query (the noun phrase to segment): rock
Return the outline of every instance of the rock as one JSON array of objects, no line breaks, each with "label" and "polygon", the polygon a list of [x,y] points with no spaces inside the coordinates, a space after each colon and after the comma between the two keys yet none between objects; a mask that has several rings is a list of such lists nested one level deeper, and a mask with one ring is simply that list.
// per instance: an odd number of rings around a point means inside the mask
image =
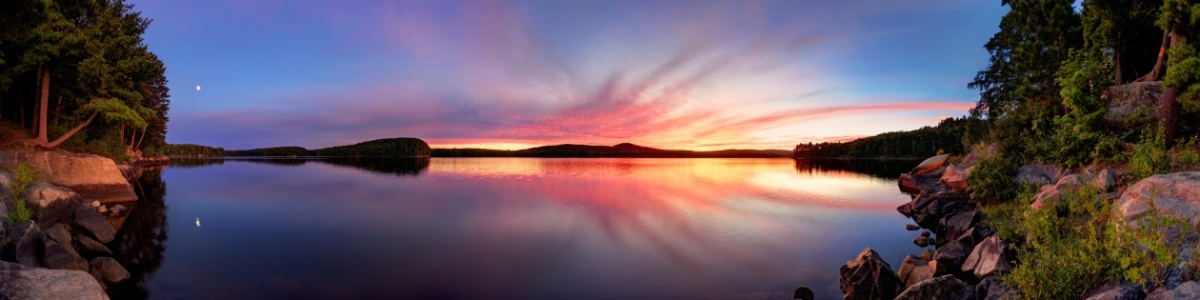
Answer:
[{"label": "rock", "polygon": [[[1118,209],[1118,220],[1129,226],[1138,227],[1137,221],[1153,209],[1157,210],[1160,215],[1175,217],[1187,222],[1194,228],[1200,225],[1200,171],[1174,173],[1155,175],[1144,179],[1128,187],[1116,202]],[[1178,237],[1177,229],[1168,229],[1171,236]]]},{"label": "rock", "polygon": [[[972,209],[953,214],[945,217],[939,221],[939,226],[935,227],[937,231],[937,238],[935,241],[937,245],[943,245],[952,240],[959,239],[963,234],[968,233],[977,221],[978,209]],[[973,238],[966,241],[969,246],[973,246],[975,241]]]},{"label": "rock", "polygon": [[1066,174],[1063,168],[1056,165],[1042,164],[1030,164],[1019,167],[1017,177],[1018,182],[1025,184],[1031,184],[1044,185],[1057,183],[1062,176]]},{"label": "rock", "polygon": [[944,154],[931,157],[923,161],[910,172],[911,174],[918,175],[926,173],[940,168],[944,165],[946,161],[950,156],[949,154]]},{"label": "rock", "polygon": [[42,258],[43,267],[54,269],[71,269],[84,271],[88,271],[88,262],[77,254],[69,245],[60,244],[50,239],[43,239],[44,252]]},{"label": "rock", "polygon": [[945,184],[950,187],[957,190],[968,190],[968,178],[970,174],[974,169],[974,167],[964,169],[950,164],[947,167],[940,180]]},{"label": "rock", "polygon": [[935,276],[950,274],[961,274],[961,267],[966,259],[971,248],[963,240],[955,240],[937,248],[934,253],[933,259],[936,263]]},{"label": "rock", "polygon": [[1013,289],[1005,285],[996,277],[989,277],[980,281],[980,283],[975,286],[975,300],[999,300],[1020,299],[1019,294]]},{"label": "rock", "polygon": [[121,204],[116,204],[118,205],[114,205],[111,210],[115,213],[120,213],[126,211],[128,208],[125,206]]},{"label": "rock", "polygon": [[105,206],[101,206],[96,209],[99,213],[107,213],[108,211],[108,210]]},{"label": "rock", "polygon": [[78,256],[78,254],[73,246],[72,235],[69,225],[63,223],[59,223],[45,229],[43,232],[49,239],[61,245],[65,246],[66,250]]},{"label": "rock", "polygon": [[138,200],[132,187],[112,160],[101,156],[88,154],[79,154],[55,151],[2,150],[0,154],[0,165],[14,170],[20,163],[25,163],[35,168],[39,173],[40,177],[52,184],[65,187],[74,190],[88,200],[97,200],[101,202],[118,202],[133,201]]},{"label": "rock", "polygon": [[902,173],[898,180],[898,184],[900,191],[904,193],[913,194],[920,193],[921,189],[917,184],[915,180],[911,175],[907,173]]},{"label": "rock", "polygon": [[908,288],[894,299],[899,300],[922,300],[926,299],[953,300],[960,300],[973,299],[975,293],[973,288],[969,285],[951,275],[944,275],[920,282]]},{"label": "rock", "polygon": [[21,225],[25,230],[20,240],[15,247],[15,259],[21,264],[25,266],[34,268],[42,266],[38,253],[42,252],[44,236],[39,227],[30,220]]},{"label": "rock", "polygon": [[902,284],[902,288],[906,289],[922,281],[933,278],[936,267],[936,262],[930,262],[911,255],[907,255],[901,264],[897,273],[899,279]]},{"label": "rock", "polygon": [[934,256],[934,251],[930,249],[925,249],[918,257],[923,260],[926,261],[932,261]]},{"label": "rock", "polygon": [[906,203],[897,207],[897,211],[901,214],[907,216],[911,216],[912,214],[912,203]]},{"label": "rock", "polygon": [[920,229],[920,227],[918,225],[914,224],[906,224],[905,226],[906,230],[911,231],[915,231]]},{"label": "rock", "polygon": [[28,269],[0,271],[0,298],[11,299],[108,299],[103,289],[95,279],[84,271],[72,270]]},{"label": "rock", "polygon": [[874,251],[868,247],[861,252],[854,260],[849,261],[840,268],[840,286],[845,299],[893,299],[899,291],[900,281],[888,264]]},{"label": "rock", "polygon": [[77,234],[75,236],[77,243],[78,241],[79,249],[83,251],[83,253],[95,256],[99,255],[111,256],[114,253],[103,244],[85,235]]},{"label": "rock", "polygon": [[110,257],[99,257],[94,259],[90,262],[91,272],[92,275],[99,280],[109,283],[117,283],[127,279],[130,277],[130,273],[114,259]]},{"label": "rock", "polygon": [[972,273],[978,278],[982,279],[998,273],[1005,273],[1010,272],[1012,268],[1008,251],[1008,244],[997,237],[993,236],[985,239],[977,245],[964,262],[962,266],[962,271],[966,273]]},{"label": "rock", "polygon": [[1108,192],[1112,190],[1117,184],[1116,179],[1116,175],[1114,171],[1107,169],[1103,169],[1092,176],[1091,184],[1099,189],[1104,192]]},{"label": "rock", "polygon": [[928,230],[925,230],[920,233],[920,236],[925,237],[929,237],[933,234]]},{"label": "rock", "polygon": [[[9,262],[5,261],[0,261],[0,272],[14,270],[18,270],[27,269],[26,267],[18,263]],[[4,296],[0,296],[1,299]]]},{"label": "rock", "polygon": [[815,296],[814,292],[809,288],[804,286],[800,286],[794,291],[793,299],[798,300],[814,300]]},{"label": "rock", "polygon": [[1162,95],[1162,81],[1145,81],[1107,87],[1101,98],[1107,100],[1107,113],[1105,117],[1106,121],[1111,122],[1121,122],[1127,119],[1131,115],[1139,113],[1139,111],[1144,112],[1144,117],[1151,120],[1155,119],[1159,116],[1158,111]]},{"label": "rock", "polygon": [[86,206],[76,206],[73,223],[88,232],[100,242],[105,243],[112,241],[115,236],[116,232],[115,228],[98,212]]},{"label": "rock", "polygon": [[968,200],[970,196],[969,192],[949,189],[942,189],[940,190],[926,190],[912,200],[912,208],[909,216],[913,218],[920,226],[927,228],[934,228],[938,223],[945,216],[975,208],[975,203]]},{"label": "rock", "polygon": [[1143,287],[1140,285],[1124,281],[1111,281],[1100,287],[1085,293],[1083,298],[1087,300],[1140,300],[1145,298],[1146,294]]},{"label": "rock", "polygon": [[931,241],[932,240],[928,237],[924,236],[919,236],[915,238],[914,237],[913,242],[914,244],[920,247],[925,247],[929,245]]},{"label": "rock", "polygon": [[1044,206],[1061,198],[1063,194],[1075,191],[1092,181],[1093,179],[1090,175],[1082,174],[1070,174],[1062,177],[1059,181],[1052,185],[1045,185],[1040,188],[1039,193],[1035,196],[1034,201],[1030,207],[1036,210],[1041,210]]},{"label": "rock", "polygon": [[80,204],[76,201],[81,199],[78,194],[69,189],[49,184],[41,183],[32,183],[26,188],[25,195],[25,199],[33,213],[33,218],[38,222],[39,226],[46,227],[58,222],[71,214],[75,206]]},{"label": "rock", "polygon": [[964,159],[959,163],[960,167],[967,168],[974,167],[976,163],[980,160],[983,155],[990,155],[994,154],[995,150],[995,146],[990,144],[989,146],[978,150],[973,150],[966,155]]},{"label": "rock", "polygon": [[90,203],[92,207],[97,207],[97,208],[101,206],[101,203],[98,201],[93,201]]},{"label": "rock", "polygon": [[1193,281],[1188,281],[1172,289],[1158,288],[1146,296],[1145,300],[1165,300],[1200,299],[1200,283]]}]

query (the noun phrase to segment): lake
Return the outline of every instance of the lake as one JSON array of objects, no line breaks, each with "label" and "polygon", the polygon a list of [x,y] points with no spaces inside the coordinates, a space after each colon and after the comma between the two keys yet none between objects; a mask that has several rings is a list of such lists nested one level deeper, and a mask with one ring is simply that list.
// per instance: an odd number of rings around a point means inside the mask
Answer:
[{"label": "lake", "polygon": [[870,245],[896,269],[904,255],[923,250],[910,242],[918,233],[903,229],[908,220],[894,209],[910,199],[897,189],[895,178],[916,162],[874,161],[795,161],[788,159],[637,159],[435,158],[423,160],[354,159],[176,159],[174,166],[146,172],[135,187],[141,198],[120,228],[117,240],[110,245],[134,278],[109,291],[114,298],[191,299],[363,299],[382,298],[395,299],[789,299],[797,285],[810,286],[821,300],[839,298],[839,267]]}]

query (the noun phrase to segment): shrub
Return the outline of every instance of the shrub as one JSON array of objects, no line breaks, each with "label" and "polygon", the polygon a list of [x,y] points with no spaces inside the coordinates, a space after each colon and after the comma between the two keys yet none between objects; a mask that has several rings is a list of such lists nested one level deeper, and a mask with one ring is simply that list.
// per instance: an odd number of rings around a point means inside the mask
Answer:
[{"label": "shrub", "polygon": [[1019,167],[1016,159],[1006,157],[998,154],[983,155],[968,179],[971,184],[972,198],[977,199],[984,203],[998,203],[1008,201],[1016,196],[1019,188],[1015,178]]},{"label": "shrub", "polygon": [[11,224],[18,224],[30,220],[32,216],[31,210],[27,207],[24,195],[28,185],[36,180],[36,170],[27,164],[21,163],[13,172],[13,182],[10,191],[10,197],[15,201],[15,206],[13,210],[9,211],[7,221]]},{"label": "shrub", "polygon": [[1143,179],[1152,175],[1167,172],[1169,169],[1169,158],[1164,139],[1160,130],[1152,135],[1145,136],[1142,142],[1138,144],[1129,159],[1129,169],[1128,178],[1132,181]]}]

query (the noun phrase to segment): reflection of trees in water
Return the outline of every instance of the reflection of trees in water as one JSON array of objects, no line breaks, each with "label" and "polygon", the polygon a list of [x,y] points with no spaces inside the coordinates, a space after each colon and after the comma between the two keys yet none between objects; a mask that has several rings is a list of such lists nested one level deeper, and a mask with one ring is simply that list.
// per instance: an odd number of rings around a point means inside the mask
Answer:
[{"label": "reflection of trees in water", "polygon": [[161,169],[146,170],[136,183],[134,188],[139,198],[132,209],[113,242],[108,245],[114,253],[114,257],[129,271],[131,278],[118,285],[110,287],[109,294],[113,299],[144,299],[149,297],[149,293],[143,285],[146,278],[150,276],[161,266],[167,238],[168,228],[165,199],[166,185],[161,176]]},{"label": "reflection of trees in water", "polygon": [[428,169],[430,162],[430,158],[390,158],[368,157],[331,157],[316,159],[315,161],[337,166],[349,167],[372,172],[396,175],[401,176],[416,176]]},{"label": "reflection of trees in water", "polygon": [[406,176],[417,176],[424,172],[429,166],[430,158],[395,158],[373,157],[238,157],[236,158],[173,158],[170,166],[186,168],[220,165],[227,161],[233,161],[282,166],[301,166],[311,162],[317,162],[336,166],[349,167],[370,172]]},{"label": "reflection of trees in water", "polygon": [[900,174],[910,171],[914,167],[921,161],[917,160],[880,160],[858,159],[801,159],[795,161],[795,167],[798,173],[821,173],[835,171],[841,171],[862,174],[880,179],[891,180],[898,178]]}]

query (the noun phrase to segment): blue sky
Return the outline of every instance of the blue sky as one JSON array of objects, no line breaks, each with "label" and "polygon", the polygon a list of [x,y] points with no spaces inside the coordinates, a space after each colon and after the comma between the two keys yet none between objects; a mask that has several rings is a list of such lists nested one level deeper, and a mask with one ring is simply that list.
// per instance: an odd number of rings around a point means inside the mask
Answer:
[{"label": "blue sky", "polygon": [[154,20],[145,36],[146,44],[166,63],[172,101],[168,139],[172,143],[196,143],[233,148],[296,145],[313,148],[398,136],[419,137],[436,147],[516,148],[559,143],[606,144],[629,142],[658,147],[692,149],[743,148],[790,149],[795,143],[842,139],[934,125],[940,118],[965,115],[979,95],[965,86],[988,61],[982,46],[995,31],[1006,8],[988,1],[565,1],[131,1],[137,11]]}]

